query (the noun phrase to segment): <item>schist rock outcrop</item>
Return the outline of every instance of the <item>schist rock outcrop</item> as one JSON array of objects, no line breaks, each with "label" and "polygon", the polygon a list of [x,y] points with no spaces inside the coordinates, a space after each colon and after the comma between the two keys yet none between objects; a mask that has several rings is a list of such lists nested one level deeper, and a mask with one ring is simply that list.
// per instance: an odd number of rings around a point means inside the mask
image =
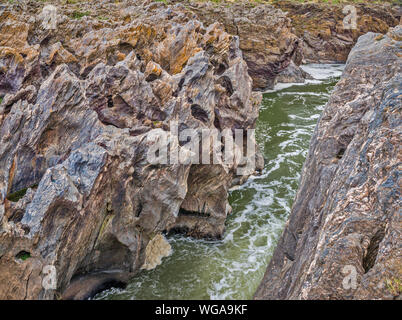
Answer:
[{"label": "schist rock outcrop", "polygon": [[[177,121],[179,133],[185,129],[249,129],[255,127],[261,95],[252,91],[252,81],[239,47],[238,38],[227,33],[217,23],[206,27],[180,6],[167,7],[161,3],[137,2],[117,3],[113,1],[91,2],[88,6],[98,17],[59,3],[56,10],[36,0],[0,6],[0,203],[0,299],[27,299],[86,298],[107,284],[124,282],[141,268],[150,269],[171,251],[161,232],[179,230],[195,237],[220,237],[224,230],[225,217],[231,212],[227,192],[229,187],[245,180],[250,173],[237,177],[234,170],[243,163],[207,165],[189,164],[155,165],[146,161],[147,152],[154,142],[147,137],[154,131],[169,131],[171,120]],[[54,266],[57,273],[57,286],[54,290],[41,284],[46,272],[44,266]],[[262,168],[262,160],[257,150],[257,170]]]},{"label": "schist rock outcrop", "polygon": [[[366,2],[364,3],[352,3],[353,8],[349,8],[347,3],[339,4],[317,3],[300,3],[296,1],[281,1],[272,1],[273,6],[287,13],[287,17],[291,19],[293,28],[292,30],[300,40],[300,44],[305,63],[318,62],[320,63],[345,62],[351,49],[359,37],[369,32],[374,32],[383,34],[387,33],[389,28],[398,25],[400,21],[402,12],[401,6],[393,5],[388,3],[378,4]],[[346,25],[343,24],[346,17]]]},{"label": "schist rock outcrop", "polygon": [[343,74],[322,114],[312,139],[308,156],[303,168],[299,189],[287,224],[274,253],[262,282],[255,295],[255,299],[389,299],[400,298],[402,271],[401,259],[402,255],[401,243],[402,239],[401,198],[400,189],[402,113],[402,26],[396,26],[385,35],[372,33],[361,36],[350,54]]}]

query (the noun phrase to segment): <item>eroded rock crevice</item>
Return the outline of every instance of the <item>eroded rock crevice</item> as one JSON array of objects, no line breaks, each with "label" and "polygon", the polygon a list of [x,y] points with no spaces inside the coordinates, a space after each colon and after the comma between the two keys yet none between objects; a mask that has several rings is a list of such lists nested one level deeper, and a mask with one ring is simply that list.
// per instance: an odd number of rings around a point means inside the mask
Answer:
[{"label": "eroded rock crevice", "polygon": [[[369,33],[361,37],[350,53],[344,72],[324,110],[311,141],[309,153],[303,168],[299,189],[287,224],[260,286],[255,295],[255,299],[393,299],[397,294],[390,283],[402,277],[400,263],[401,254],[400,245],[401,239],[400,194],[399,190],[400,178],[396,168],[401,165],[399,153],[402,127],[401,110],[401,50],[402,26],[397,26],[379,39],[379,34]],[[355,286],[344,285],[345,277],[353,274]]]}]

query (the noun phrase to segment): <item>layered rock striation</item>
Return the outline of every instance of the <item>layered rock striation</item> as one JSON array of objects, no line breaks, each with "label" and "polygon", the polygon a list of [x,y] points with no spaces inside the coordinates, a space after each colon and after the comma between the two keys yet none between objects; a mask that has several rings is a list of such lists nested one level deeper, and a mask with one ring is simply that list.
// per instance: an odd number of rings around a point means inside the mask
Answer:
[{"label": "layered rock striation", "polygon": [[[352,3],[336,4],[289,1],[264,1],[253,2],[243,1],[223,1],[218,3],[209,1],[195,1],[185,2],[185,9],[195,14],[199,19],[208,25],[219,21],[228,33],[239,36],[241,49],[249,68],[249,73],[253,80],[253,86],[254,90],[272,89],[277,82],[303,82],[311,77],[299,67],[302,63],[344,63],[351,49],[359,37],[369,32],[387,33],[388,29],[399,24],[402,13],[402,7],[389,4]],[[166,3],[183,3],[182,1],[171,0]]]},{"label": "layered rock striation", "polygon": [[[180,6],[167,7],[159,3],[131,3],[97,2],[90,12],[73,10],[67,5],[49,6],[37,1],[26,1],[11,5],[2,5],[0,9],[0,202],[0,299],[27,299],[86,298],[109,283],[122,283],[142,268],[149,269],[160,263],[160,259],[171,251],[160,233],[176,230],[198,237],[218,238],[223,234],[225,218],[231,212],[227,191],[232,184],[243,182],[252,171],[239,176],[234,173],[244,163],[206,165],[198,164],[151,164],[146,156],[156,142],[149,137],[156,132],[170,132],[172,120],[178,124],[178,134],[187,129],[251,129],[255,127],[261,95],[252,92],[252,83],[236,37],[228,34],[217,23],[206,27]],[[43,285],[50,266],[56,270],[56,286]],[[262,165],[257,149],[257,170]],[[175,143],[175,138],[169,135],[168,146]],[[108,18],[96,16],[108,12]]]},{"label": "layered rock striation", "polygon": [[402,47],[402,26],[390,30],[386,36],[370,32],[360,38],[350,54],[343,74],[322,114],[311,141],[309,152],[303,168],[298,192],[287,224],[273,255],[261,284],[255,295],[256,299],[400,299],[402,272],[402,240],[401,199],[400,188],[402,113],[402,79],[401,75]]}]

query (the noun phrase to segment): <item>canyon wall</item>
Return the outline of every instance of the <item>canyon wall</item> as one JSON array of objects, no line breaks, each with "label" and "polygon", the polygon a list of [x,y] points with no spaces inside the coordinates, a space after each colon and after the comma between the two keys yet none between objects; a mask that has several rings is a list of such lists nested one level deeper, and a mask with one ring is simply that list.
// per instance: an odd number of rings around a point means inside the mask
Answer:
[{"label": "canyon wall", "polygon": [[[239,176],[234,173],[243,163],[204,165],[190,162],[164,165],[150,163],[146,156],[156,142],[152,134],[170,131],[171,121],[177,121],[179,134],[188,129],[248,130],[255,127],[261,95],[252,91],[252,80],[239,47],[238,38],[228,34],[217,23],[206,27],[180,6],[167,7],[161,3],[100,1],[81,4],[80,10],[61,3],[56,8],[37,1],[24,1],[0,6],[0,299],[23,299],[86,298],[107,285],[125,282],[141,268],[148,269],[155,267],[171,251],[161,232],[179,231],[195,237],[219,238],[224,231],[224,222],[231,209],[228,200],[228,188],[245,180],[254,170]],[[169,133],[166,145],[186,154],[185,146]],[[55,267],[57,287],[49,286],[43,283],[50,269]],[[261,169],[263,161],[257,151],[257,170]],[[98,16],[90,16],[89,10]],[[108,18],[100,16],[107,12]]]},{"label": "canyon wall", "polygon": [[361,36],[349,55],[344,72],[322,114],[312,138],[308,155],[303,168],[298,192],[288,221],[262,281],[255,295],[255,299],[399,299],[401,294],[402,262],[401,176],[402,86],[401,68],[402,64],[402,26],[397,26],[385,35],[372,33]]},{"label": "canyon wall", "polygon": [[[253,80],[253,90],[260,90],[273,89],[276,82],[303,82],[311,77],[298,67],[301,63],[322,63],[345,62],[351,49],[359,37],[368,32],[387,33],[389,28],[398,25],[401,18],[402,8],[398,5],[365,3],[352,4],[356,11],[354,17],[349,10],[342,12],[348,4],[310,3],[302,3],[295,1],[223,1],[219,2],[170,0],[166,3],[183,3],[186,10],[196,14],[197,18],[207,25],[217,22],[221,23],[228,33],[239,36],[240,46],[249,68],[249,73]],[[350,26],[344,25],[343,20],[348,16],[352,17],[346,21]],[[353,27],[353,18],[357,23]]]}]

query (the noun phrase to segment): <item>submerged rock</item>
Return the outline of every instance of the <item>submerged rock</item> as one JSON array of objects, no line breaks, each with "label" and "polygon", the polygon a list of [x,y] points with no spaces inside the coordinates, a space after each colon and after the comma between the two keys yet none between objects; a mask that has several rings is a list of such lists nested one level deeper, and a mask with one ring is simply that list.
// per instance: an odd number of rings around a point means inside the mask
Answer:
[{"label": "submerged rock", "polygon": [[401,75],[402,39],[402,26],[397,26],[384,36],[374,33],[369,33],[361,37],[350,54],[343,74],[322,114],[311,141],[309,152],[303,168],[299,189],[287,224],[261,283],[255,295],[255,299],[387,299],[400,298],[400,285],[402,277],[401,260],[402,254],[400,174],[401,162],[400,152],[402,125],[402,79]]},{"label": "submerged rock", "polygon": [[[164,231],[179,230],[195,236],[217,238],[223,234],[225,218],[230,211],[227,191],[231,185],[245,180],[253,171],[236,177],[236,169],[245,164],[222,165],[175,164],[161,165],[148,163],[147,154],[156,142],[149,137],[156,132],[169,132],[171,121],[177,121],[179,133],[186,129],[251,129],[255,127],[261,95],[252,92],[252,81],[239,47],[238,38],[227,34],[217,23],[205,27],[179,5],[168,8],[161,3],[138,2],[135,7],[129,7],[129,2],[102,1],[94,3],[91,12],[65,5],[56,5],[56,15],[47,20],[42,11],[44,4],[36,1],[25,1],[19,4],[0,7],[0,97],[4,98],[0,105],[0,299],[20,299],[85,298],[111,283],[123,283],[142,267],[153,268],[168,251],[160,242],[154,243]],[[55,279],[49,287],[43,283],[53,266]],[[185,210],[193,213],[187,220]],[[108,13],[105,19],[95,16]]]}]

